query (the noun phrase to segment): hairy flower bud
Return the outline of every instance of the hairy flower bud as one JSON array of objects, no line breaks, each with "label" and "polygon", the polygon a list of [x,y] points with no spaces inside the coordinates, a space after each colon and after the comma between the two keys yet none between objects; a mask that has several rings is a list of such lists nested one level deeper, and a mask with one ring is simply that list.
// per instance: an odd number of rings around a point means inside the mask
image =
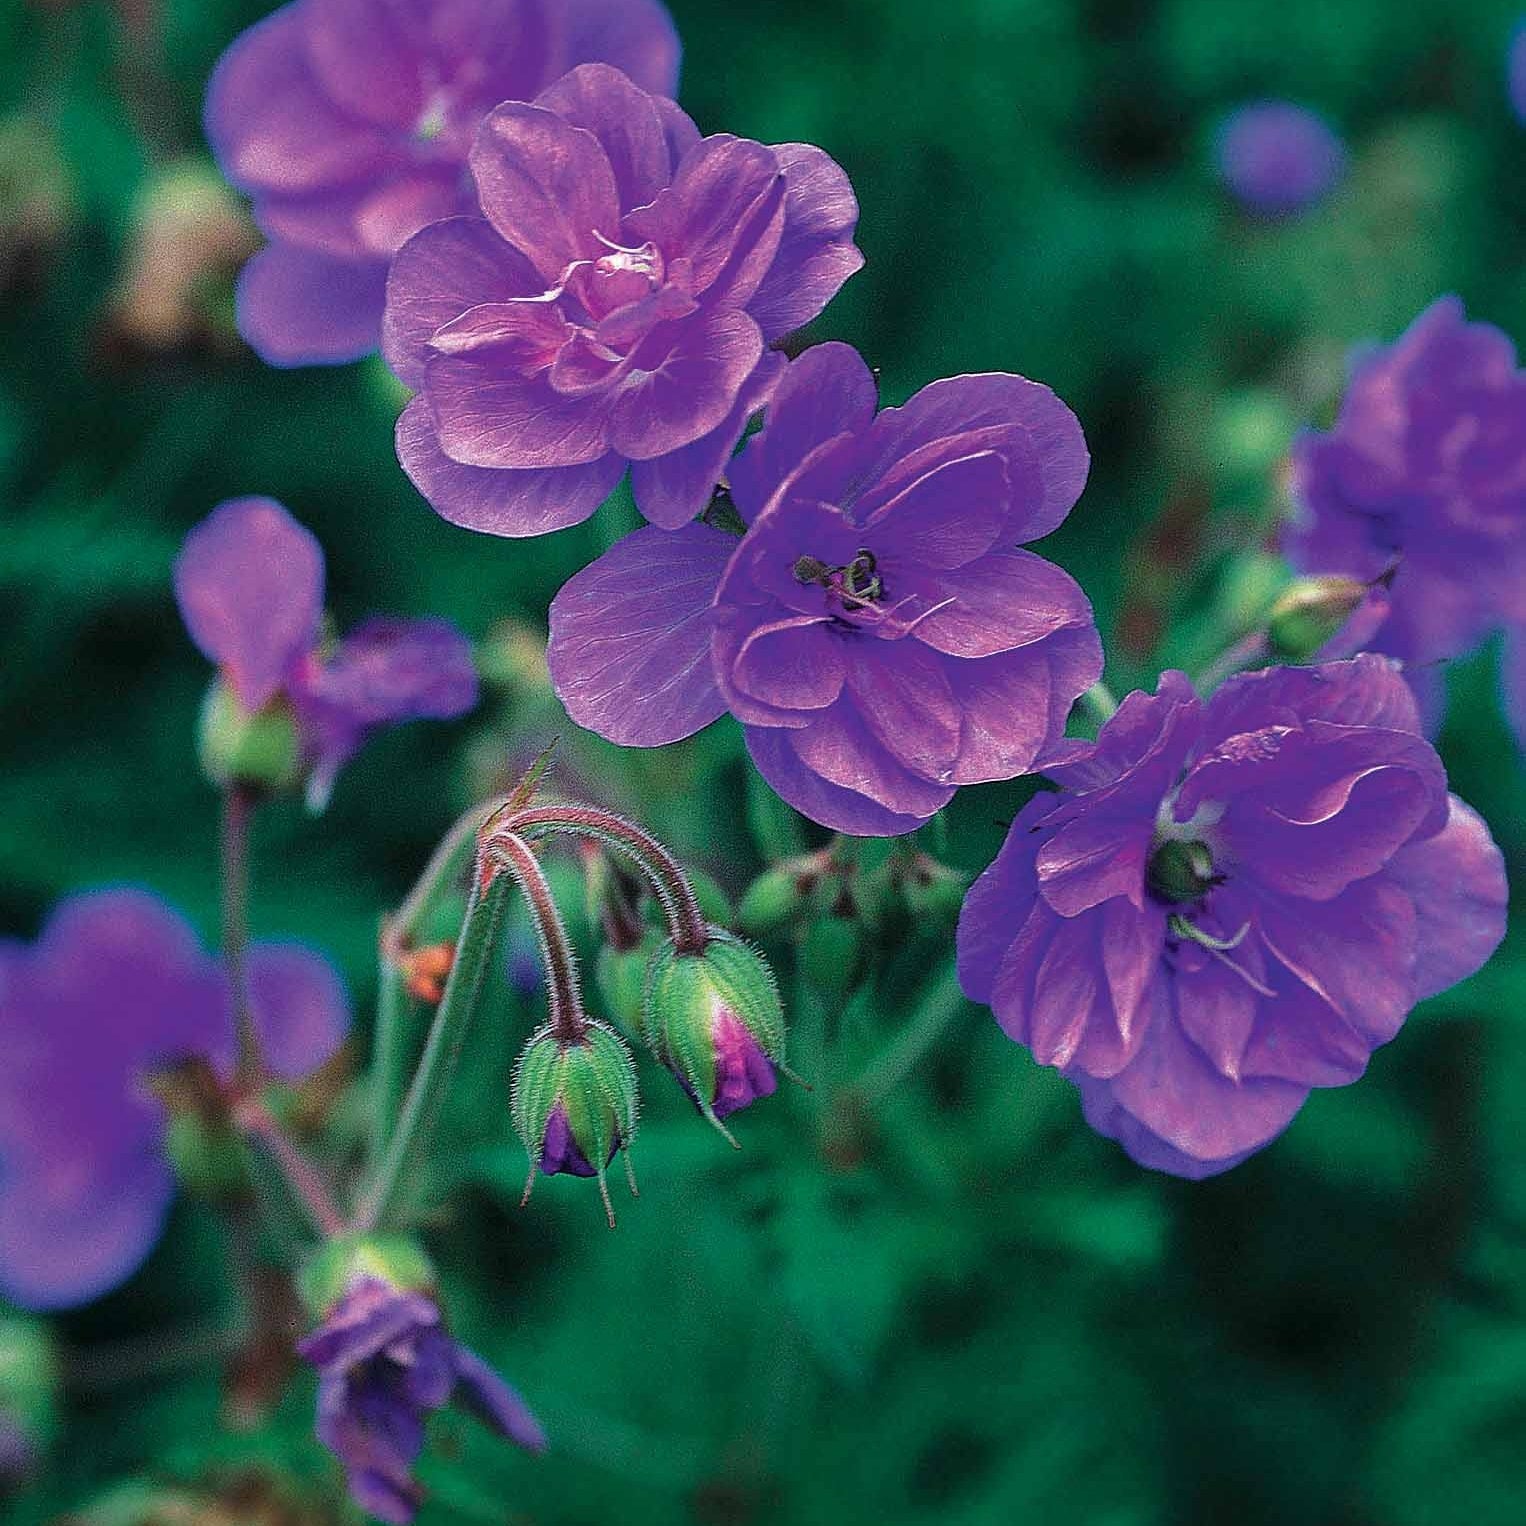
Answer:
[{"label": "hairy flower bud", "polygon": [[721,1119],[775,1090],[785,1042],[783,1014],[776,983],[765,961],[752,947],[728,933],[712,928],[707,946],[699,953],[680,952],[670,939],[653,958],[647,977],[643,1038],[660,1062],[673,1072],[707,1120],[736,1145]]},{"label": "hairy flower bud", "polygon": [[[606,1169],[616,1152],[625,1149],[634,1133],[638,1114],[638,1081],[630,1049],[614,1030],[600,1022],[586,1022],[581,1040],[561,1039],[549,1024],[532,1035],[516,1066],[511,1089],[511,1109],[514,1126],[530,1154],[531,1164],[523,1198],[527,1201],[537,1173],[597,1177],[611,1227],[615,1222],[607,1188]],[[628,1154],[625,1167],[633,1196],[636,1190]]]},{"label": "hairy flower bud", "polygon": [[220,789],[236,783],[278,793],[293,787],[301,775],[301,752],[296,721],[290,706],[280,697],[254,713],[245,709],[226,682],[218,679],[209,690],[201,711],[198,748],[203,769],[210,781]]}]

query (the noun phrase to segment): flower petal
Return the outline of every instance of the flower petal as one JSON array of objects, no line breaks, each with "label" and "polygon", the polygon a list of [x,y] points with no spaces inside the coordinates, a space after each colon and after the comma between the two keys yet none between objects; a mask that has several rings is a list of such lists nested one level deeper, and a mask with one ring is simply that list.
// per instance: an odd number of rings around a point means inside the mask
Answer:
[{"label": "flower petal", "polygon": [[563,57],[568,65],[586,60],[598,60],[615,66],[642,88],[665,98],[676,94],[681,50],[677,31],[667,8],[657,0],[556,0],[555,7]]},{"label": "flower petal", "polygon": [[325,93],[346,112],[381,126],[414,130],[427,106],[418,40],[395,12],[374,0],[309,0],[298,9],[302,19],[307,61]]},{"label": "flower petal", "polygon": [[616,488],[625,469],[624,459],[612,452],[585,464],[536,470],[515,470],[461,465],[447,456],[439,446],[434,418],[425,399],[416,397],[397,420],[396,444],[399,463],[414,485],[443,519],[468,529],[506,537],[528,537],[556,531],[588,519]]},{"label": "flower petal", "polygon": [[300,943],[258,942],[250,947],[247,960],[247,981],[251,1014],[265,1060],[275,1077],[288,1082],[301,1081],[332,1058],[344,1041],[350,1024],[350,1005],[345,985],[335,965],[320,952]]},{"label": "flower petal", "polygon": [[385,259],[344,260],[276,241],[253,256],[243,267],[236,287],[236,314],[239,333],[265,363],[279,367],[346,363],[370,353],[378,346],[387,268]]},{"label": "flower petal", "polygon": [[1063,629],[1089,627],[1093,619],[1090,601],[1070,575],[1046,560],[1021,548],[987,555],[967,571],[924,579],[925,597],[931,604],[945,606],[918,621],[915,634],[920,641],[942,652],[965,658],[985,657],[1031,645]]},{"label": "flower petal", "polygon": [[852,241],[860,210],[846,174],[824,151],[808,144],[789,143],[774,146],[774,153],[785,178],[785,218],[781,240],[767,273],[747,306],[770,343],[809,322],[818,315],[865,261]]},{"label": "flower petal", "polygon": [[454,1367],[457,1384],[456,1397],[489,1428],[527,1450],[538,1452],[545,1451],[547,1440],[541,1427],[519,1394],[474,1353],[458,1345],[454,1345]]},{"label": "flower petal", "polygon": [[315,645],[322,608],[325,559],[316,538],[275,501],[261,497],[226,501],[188,534],[174,566],[175,595],[190,635],[203,654],[222,669],[243,707],[250,711],[262,709],[281,689],[293,664]]},{"label": "flower petal", "polygon": [[735,537],[696,522],[672,532],[647,527],[631,533],[566,584],[551,604],[547,663],[555,690],[575,722],[620,745],[657,746],[690,736],[724,713],[726,706],[715,685],[711,661],[711,607],[717,583],[736,545]]},{"label": "flower petal", "polygon": [[572,126],[549,110],[508,101],[492,110],[481,125],[469,159],[483,213],[500,234],[531,261],[549,287],[559,285],[572,262],[602,253],[594,232],[613,237],[620,224],[619,195],[610,162],[594,133]]},{"label": "flower petal", "polygon": [[968,567],[992,548],[1006,518],[1007,478],[1003,457],[990,451],[944,462],[909,484],[868,518],[863,531],[889,572],[898,567],[944,571],[964,569],[971,578],[979,578],[980,569]]},{"label": "flower petal", "polygon": [[534,105],[555,113],[570,124],[593,134],[606,154],[614,176],[620,208],[631,209],[650,203],[671,180],[673,169],[667,138],[654,99],[621,71],[603,63],[587,63],[573,69],[537,97]]}]

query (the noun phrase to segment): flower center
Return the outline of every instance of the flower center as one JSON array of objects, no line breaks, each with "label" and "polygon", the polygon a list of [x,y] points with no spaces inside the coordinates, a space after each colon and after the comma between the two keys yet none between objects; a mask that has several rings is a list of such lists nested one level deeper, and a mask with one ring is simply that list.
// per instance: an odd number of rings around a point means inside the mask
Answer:
[{"label": "flower center", "polygon": [[645,279],[653,289],[662,283],[665,262],[655,244],[650,241],[634,248],[618,245],[595,230],[594,237],[610,251],[594,263],[595,272],[603,276],[634,275]]},{"label": "flower center", "polygon": [[877,571],[877,561],[873,553],[865,548],[860,548],[852,560],[845,565],[831,566],[810,555],[803,555],[793,564],[793,575],[799,583],[820,585],[843,614],[858,615],[873,611],[885,595],[883,580]]},{"label": "flower center", "polygon": [[1147,868],[1147,887],[1157,900],[1173,906],[1193,905],[1201,901],[1211,888],[1222,881],[1222,876],[1215,874],[1212,854],[1206,843],[1199,840],[1170,838],[1159,842],[1152,853]]}]

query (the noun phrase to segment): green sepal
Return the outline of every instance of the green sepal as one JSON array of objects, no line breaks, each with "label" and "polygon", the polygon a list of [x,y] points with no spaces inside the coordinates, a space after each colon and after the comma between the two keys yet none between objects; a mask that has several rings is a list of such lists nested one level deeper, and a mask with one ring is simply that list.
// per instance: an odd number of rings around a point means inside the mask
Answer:
[{"label": "green sepal", "polygon": [[201,710],[198,735],[198,753],[204,773],[220,790],[234,784],[248,786],[275,793],[292,789],[301,777],[301,749],[295,717],[288,703],[280,697],[255,714],[245,710],[231,690],[220,678],[210,687]]},{"label": "green sepal", "polygon": [[383,1281],[400,1290],[433,1291],[437,1281],[433,1266],[418,1243],[406,1235],[376,1234],[339,1237],[326,1243],[300,1271],[297,1280],[299,1294],[314,1318],[322,1319],[358,1279],[371,1278]]}]

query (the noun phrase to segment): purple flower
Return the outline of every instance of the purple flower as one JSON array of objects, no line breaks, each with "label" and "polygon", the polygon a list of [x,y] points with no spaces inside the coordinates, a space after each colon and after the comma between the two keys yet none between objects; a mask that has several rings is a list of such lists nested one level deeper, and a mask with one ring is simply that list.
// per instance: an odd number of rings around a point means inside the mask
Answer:
[{"label": "purple flower", "polygon": [[422,1450],[426,1417],[456,1398],[499,1434],[534,1452],[545,1449],[545,1435],[519,1395],[476,1355],[454,1341],[444,1329],[437,1303],[424,1292],[399,1288],[377,1277],[356,1278],[319,1327],[298,1344],[299,1353],[320,1371],[316,1424],[319,1440],[343,1463],[351,1496],[364,1511],[395,1526],[412,1521],[423,1495],[411,1472]]},{"label": "purple flower", "polygon": [[554,686],[575,721],[622,745],[657,746],[691,734],[729,709],[743,724],[751,757],[769,784],[798,811],[836,830],[862,835],[903,834],[931,818],[962,785],[1030,772],[1062,734],[1070,706],[1101,674],[1101,651],[1087,598],[1068,575],[1018,544],[1046,535],[1062,522],[1085,482],[1089,457],[1075,416],[1046,388],[1011,374],[986,374],[939,381],[877,417],[874,379],[854,350],[830,343],[810,350],[788,368],[761,431],[730,468],[732,492],[747,529],[741,540],[702,522],[673,533],[639,529],[566,584],[551,607],[548,661]]},{"label": "purple flower", "polygon": [[1519,120],[1526,123],[1526,21],[1521,21],[1513,30],[1507,52],[1507,89],[1511,107]]},{"label": "purple flower", "polygon": [[1414,1004],[1480,969],[1503,936],[1507,893],[1502,859],[1481,819],[1447,791],[1442,764],[1422,735],[1412,696],[1391,662],[1371,655],[1318,667],[1271,669],[1234,678],[1204,702],[1181,673],[1165,673],[1156,695],[1129,695],[1090,750],[1049,771],[1062,790],[1037,796],[1019,813],[996,860],[971,889],[958,925],[958,962],[964,992],[992,1007],[1005,1032],[1078,1084],[1087,1120],[1143,1165],[1195,1179],[1227,1169],[1269,1143],[1291,1120],[1312,1088],[1344,1085],[1361,1077],[1371,1051],[1394,1037]]},{"label": "purple flower", "polygon": [[419,393],[397,425],[398,458],[422,494],[448,521],[495,534],[526,537],[587,519],[614,488],[629,462],[637,505],[652,523],[676,529],[703,510],[750,416],[766,402],[784,361],[767,347],[816,316],[863,260],[852,242],[858,207],[843,171],[822,151],[804,144],[766,145],[722,134],[704,138],[681,109],[604,64],[577,67],[528,105],[506,104],[488,115],[470,156],[482,214],[435,223],[400,250],[388,282],[383,350],[399,378]]},{"label": "purple flower", "polygon": [[[135,1271],[159,1237],[175,1184],[163,1151],[168,1115],[148,1083],[153,1074],[198,1055],[227,1075],[235,1052],[231,1005],[223,975],[182,918],[154,896],[131,888],[83,893],[59,903],[34,945],[8,945],[0,981],[0,1025],[7,1037],[6,1064],[0,1072],[0,1294],[23,1308],[57,1308],[83,1303],[113,1288]],[[295,944],[254,945],[248,970],[252,1017],[275,1074],[292,1081],[306,1075],[336,1052],[348,1025],[348,1004],[338,975],[319,954]]]},{"label": "purple flower", "polygon": [[271,243],[246,266],[238,290],[239,330],[266,362],[285,366],[349,361],[377,348],[389,258],[410,236],[431,222],[474,210],[465,164],[478,123],[500,101],[529,99],[577,63],[598,60],[617,65],[646,88],[670,94],[676,86],[680,47],[669,14],[659,0],[295,0],[242,34],[224,54],[208,86],[205,129],[223,174],[252,198],[255,218]]},{"label": "purple flower", "polygon": [[[1435,664],[1473,649],[1493,630],[1526,628],[1526,374],[1518,370],[1512,341],[1491,325],[1468,323],[1459,299],[1445,296],[1423,312],[1395,344],[1370,351],[1356,366],[1333,430],[1306,434],[1295,444],[1293,486],[1300,513],[1283,534],[1284,550],[1300,572],[1347,575],[1372,584],[1388,578],[1389,615],[1370,639],[1371,648],[1401,659],[1426,711],[1439,710],[1441,698]],[[1526,746],[1520,664],[1506,660],[1507,703]]]},{"label": "purple flower", "polygon": [[1303,212],[1324,198],[1344,175],[1347,155],[1340,139],[1319,114],[1289,102],[1266,101],[1240,106],[1221,122],[1215,139],[1215,156],[1219,174],[1234,197],[1250,211],[1270,218]]},{"label": "purple flower", "polygon": [[242,714],[253,717],[284,697],[294,711],[302,766],[307,775],[309,798],[316,808],[326,801],[337,773],[374,731],[415,718],[454,718],[470,710],[477,702],[477,682],[469,643],[445,621],[371,618],[330,648],[320,643],[325,563],[317,540],[274,500],[253,498],[225,502],[188,534],[175,566],[175,591],[186,626],[198,648],[217,665]]}]

